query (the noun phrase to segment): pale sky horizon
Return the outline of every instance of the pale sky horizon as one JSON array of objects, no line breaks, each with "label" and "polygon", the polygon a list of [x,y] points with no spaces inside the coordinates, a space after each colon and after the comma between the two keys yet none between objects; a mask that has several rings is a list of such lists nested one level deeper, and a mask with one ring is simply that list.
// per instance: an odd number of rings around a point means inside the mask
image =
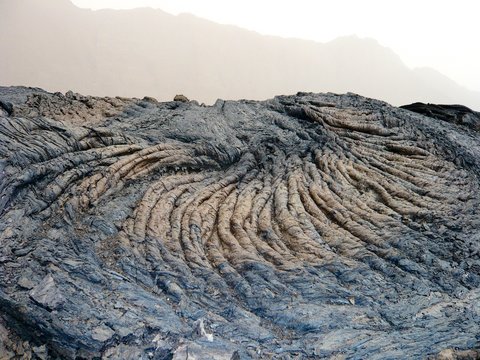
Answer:
[{"label": "pale sky horizon", "polygon": [[480,91],[480,43],[478,39],[478,18],[480,3],[469,0],[457,0],[454,6],[451,1],[413,0],[394,1],[368,0],[361,1],[355,0],[321,1],[301,0],[292,1],[254,0],[233,0],[229,1],[205,0],[70,0],[79,7],[95,9],[128,9],[142,7],[158,8],[172,14],[189,13],[218,23],[234,25],[263,34],[327,42],[339,37],[354,35],[376,39],[381,45],[388,47],[401,57],[404,63],[410,68],[431,67],[471,90]]}]

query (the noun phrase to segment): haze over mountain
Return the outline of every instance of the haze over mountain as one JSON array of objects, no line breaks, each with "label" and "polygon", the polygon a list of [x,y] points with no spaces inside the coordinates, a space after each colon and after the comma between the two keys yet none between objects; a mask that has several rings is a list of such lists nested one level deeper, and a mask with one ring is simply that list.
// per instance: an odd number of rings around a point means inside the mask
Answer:
[{"label": "haze over mountain", "polygon": [[217,98],[230,99],[246,98],[253,99],[270,98],[277,94],[288,94],[300,91],[325,92],[353,92],[387,101],[395,105],[399,105],[416,101],[442,103],[460,103],[480,110],[480,93],[467,90],[431,68],[410,70],[394,52],[371,39],[361,39],[355,36],[340,38],[328,43],[265,36],[233,26],[221,25],[186,14],[175,16],[159,10],[148,9],[92,11],[78,8],[67,0],[0,0],[0,39],[3,54],[0,58],[0,84],[36,86],[52,91],[72,90],[91,95],[117,95],[134,97],[153,96],[160,100],[170,100],[179,93],[202,102],[213,103]]}]

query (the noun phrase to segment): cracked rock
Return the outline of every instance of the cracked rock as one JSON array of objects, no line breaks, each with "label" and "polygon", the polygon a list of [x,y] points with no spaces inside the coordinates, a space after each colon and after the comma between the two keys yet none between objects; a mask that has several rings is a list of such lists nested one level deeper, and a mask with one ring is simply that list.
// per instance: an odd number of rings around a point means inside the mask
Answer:
[{"label": "cracked rock", "polygon": [[65,300],[64,296],[61,294],[60,290],[56,287],[55,282],[53,277],[49,274],[36,286],[31,290],[29,294],[30,298],[40,305],[48,309],[49,310],[53,310],[59,307]]}]

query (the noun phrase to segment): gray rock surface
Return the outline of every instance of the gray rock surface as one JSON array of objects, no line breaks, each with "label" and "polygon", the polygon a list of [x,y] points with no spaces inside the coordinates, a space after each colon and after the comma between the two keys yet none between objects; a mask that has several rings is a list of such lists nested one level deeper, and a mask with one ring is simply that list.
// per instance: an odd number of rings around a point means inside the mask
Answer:
[{"label": "gray rock surface", "polygon": [[[31,290],[29,294],[30,298],[38,304],[42,306],[51,311],[59,307],[64,303],[65,299],[60,291],[56,286],[53,277],[49,274],[36,286]],[[21,285],[19,280],[20,287]]]},{"label": "gray rock surface", "polygon": [[0,88],[0,102],[12,104],[10,115],[6,110],[0,117],[0,354],[6,358],[27,356],[41,358],[169,359],[190,356],[199,359],[421,359],[431,356],[478,355],[480,328],[480,132],[354,95],[300,93],[264,101],[217,101],[214,106],[200,106],[195,102],[157,102],[153,99],[105,99],[47,92],[29,88]]}]

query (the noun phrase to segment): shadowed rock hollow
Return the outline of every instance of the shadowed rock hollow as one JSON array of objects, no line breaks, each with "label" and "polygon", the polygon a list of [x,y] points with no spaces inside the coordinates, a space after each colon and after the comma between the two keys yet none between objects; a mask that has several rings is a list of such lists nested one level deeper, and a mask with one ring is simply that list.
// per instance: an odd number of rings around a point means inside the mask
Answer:
[{"label": "shadowed rock hollow", "polygon": [[192,101],[159,103],[152,99],[91,98],[75,94],[49,94],[38,89],[0,88],[0,338],[4,355],[32,354],[38,357],[130,359],[176,359],[323,358],[424,358],[447,349],[469,350],[478,347],[480,328],[480,216],[479,212],[480,136],[477,131],[351,94],[342,95],[301,93],[265,101],[218,101],[209,108]]}]

